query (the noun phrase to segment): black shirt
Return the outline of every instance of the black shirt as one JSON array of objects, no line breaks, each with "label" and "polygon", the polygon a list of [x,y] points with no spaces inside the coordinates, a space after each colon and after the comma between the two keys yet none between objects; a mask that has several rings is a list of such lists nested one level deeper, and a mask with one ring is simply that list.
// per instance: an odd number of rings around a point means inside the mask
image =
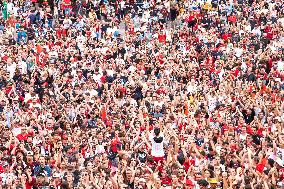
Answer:
[{"label": "black shirt", "polygon": [[245,111],[242,111],[243,116],[245,120],[245,123],[248,124],[252,122],[254,118],[255,114],[254,110],[250,110],[253,112],[250,114],[248,114],[247,111],[243,110]]},{"label": "black shirt", "polygon": [[1,114],[4,110],[4,106],[0,105],[0,112]]},{"label": "black shirt", "polygon": [[256,76],[252,73],[248,75],[247,80],[248,81],[252,81],[252,82],[256,81]]},{"label": "black shirt", "polygon": [[255,145],[260,145],[260,142],[261,136],[257,134],[253,134],[255,135],[252,135],[252,139],[253,143],[257,144]]},{"label": "black shirt", "polygon": [[145,151],[140,151],[139,149],[137,156],[138,154],[138,158],[140,162],[141,163],[145,163],[147,159],[147,153],[143,152]]}]

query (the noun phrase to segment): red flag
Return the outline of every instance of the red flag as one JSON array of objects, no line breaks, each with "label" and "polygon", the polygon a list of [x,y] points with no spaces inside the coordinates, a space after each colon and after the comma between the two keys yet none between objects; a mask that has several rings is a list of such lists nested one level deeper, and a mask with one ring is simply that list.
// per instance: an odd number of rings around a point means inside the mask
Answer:
[{"label": "red flag", "polygon": [[38,55],[39,54],[43,51],[43,50],[40,44],[37,44],[36,50]]}]

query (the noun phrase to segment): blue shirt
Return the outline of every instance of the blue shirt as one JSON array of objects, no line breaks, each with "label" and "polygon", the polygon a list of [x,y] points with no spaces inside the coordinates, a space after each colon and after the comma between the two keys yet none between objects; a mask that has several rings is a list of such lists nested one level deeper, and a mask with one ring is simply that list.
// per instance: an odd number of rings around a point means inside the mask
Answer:
[{"label": "blue shirt", "polygon": [[22,41],[26,42],[27,37],[27,33],[24,31],[20,31],[18,32],[17,43],[20,43]]},{"label": "blue shirt", "polygon": [[48,177],[51,177],[52,170],[49,165],[45,165],[44,169],[43,167],[42,169],[41,165],[39,165],[35,167],[34,170],[34,175],[36,176],[43,171],[46,172]]},{"label": "blue shirt", "polygon": [[33,24],[34,24],[36,20],[36,15],[35,14],[31,14],[29,15],[30,23]]}]

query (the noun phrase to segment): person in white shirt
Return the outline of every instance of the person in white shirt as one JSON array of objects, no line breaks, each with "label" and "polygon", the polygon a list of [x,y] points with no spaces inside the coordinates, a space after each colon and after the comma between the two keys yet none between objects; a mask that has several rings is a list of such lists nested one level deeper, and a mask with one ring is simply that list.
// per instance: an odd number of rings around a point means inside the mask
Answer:
[{"label": "person in white shirt", "polygon": [[13,78],[15,71],[17,66],[15,62],[12,62],[12,59],[9,58],[7,61],[7,65],[6,70],[9,74],[9,77],[12,78]]},{"label": "person in white shirt", "polygon": [[281,72],[282,71],[284,70],[284,62],[280,60],[277,62],[277,70]]},{"label": "person in white shirt", "polygon": [[240,57],[241,57],[241,56],[243,53],[243,49],[242,49],[238,47],[237,46],[234,50],[235,52],[235,56]]},{"label": "person in white shirt", "polygon": [[69,29],[72,24],[72,22],[69,18],[65,18],[63,22],[63,28],[65,29]]},{"label": "person in white shirt", "polygon": [[197,89],[197,86],[194,80],[195,79],[191,79],[191,80],[187,87],[187,92],[190,93],[195,93]]},{"label": "person in white shirt", "polygon": [[11,1],[12,2],[8,2],[7,5],[7,13],[12,14],[14,6],[13,2]]},{"label": "person in white shirt", "polygon": [[252,33],[258,36],[261,36],[261,31],[259,27],[254,28],[251,32]]},{"label": "person in white shirt", "polygon": [[100,69],[96,69],[93,75],[93,79],[97,82],[100,83],[101,81],[101,77],[104,75],[98,70]]},{"label": "person in white shirt", "polygon": [[149,138],[151,142],[152,149],[151,150],[151,155],[153,156],[153,160],[157,162],[163,160],[165,155],[164,150],[164,137],[162,133],[160,132],[160,128],[156,127],[153,133],[151,133]]},{"label": "person in white shirt", "polygon": [[27,74],[27,62],[22,58],[20,58],[18,62],[18,67],[21,71],[22,74]]}]

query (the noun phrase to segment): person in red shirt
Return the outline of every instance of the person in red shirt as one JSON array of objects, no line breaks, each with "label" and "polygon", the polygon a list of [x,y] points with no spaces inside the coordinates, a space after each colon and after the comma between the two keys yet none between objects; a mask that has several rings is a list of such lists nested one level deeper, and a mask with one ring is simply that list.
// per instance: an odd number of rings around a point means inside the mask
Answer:
[{"label": "person in red shirt", "polygon": [[237,20],[237,19],[236,15],[232,13],[228,18],[229,23],[233,25],[234,24],[236,24]]},{"label": "person in red shirt", "polygon": [[64,10],[64,14],[67,15],[69,15],[72,9],[72,4],[71,0],[63,0],[61,8]]},{"label": "person in red shirt", "polygon": [[23,183],[24,184],[26,189],[32,189],[34,184],[35,184],[36,180],[35,178],[31,176],[31,170],[28,168],[23,174],[22,172],[21,179],[21,183]]},{"label": "person in red shirt", "polygon": [[158,36],[158,39],[160,43],[166,43],[166,34],[164,32],[160,32]]},{"label": "person in red shirt", "polygon": [[270,25],[269,25],[265,27],[264,32],[267,39],[272,40],[273,38],[273,27],[272,29]]},{"label": "person in red shirt", "polygon": [[21,133],[16,136],[19,141],[23,141],[21,140],[26,141],[29,135],[27,131],[27,128],[26,127],[22,127],[21,129]]},{"label": "person in red shirt", "polygon": [[194,30],[194,26],[195,26],[197,22],[197,18],[195,17],[198,15],[194,15],[193,12],[190,12],[189,15],[188,14],[185,18],[186,23],[187,22],[189,28],[191,28],[191,32],[195,31]]}]

